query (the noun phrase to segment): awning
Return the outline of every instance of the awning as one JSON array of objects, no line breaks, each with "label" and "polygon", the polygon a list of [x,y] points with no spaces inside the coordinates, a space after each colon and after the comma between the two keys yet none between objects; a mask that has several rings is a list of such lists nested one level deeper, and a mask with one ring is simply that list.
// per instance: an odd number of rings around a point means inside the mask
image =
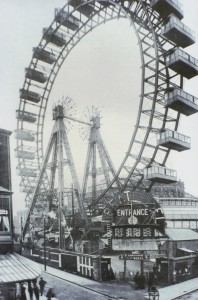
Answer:
[{"label": "awning", "polygon": [[0,186],[0,194],[12,194],[12,191],[9,190],[4,188],[5,187]]},{"label": "awning", "polygon": [[196,239],[198,242],[198,233],[190,229],[176,228],[166,228],[165,231],[165,233],[169,238],[170,239],[174,241],[186,241],[191,240],[195,241]]},{"label": "awning", "polygon": [[1,255],[0,256],[0,284],[5,283],[11,283],[21,282],[23,281],[32,280],[36,278],[41,274],[41,270],[40,266],[36,263],[16,253],[11,254]]},{"label": "awning", "polygon": [[112,249],[115,250],[120,250],[131,251],[135,250],[142,251],[157,251],[158,249],[158,242],[161,240],[157,241],[156,239],[147,240],[143,240],[125,239],[112,239]]},{"label": "awning", "polygon": [[195,251],[185,248],[178,248],[178,249],[183,251],[186,252],[191,253],[195,253]]}]

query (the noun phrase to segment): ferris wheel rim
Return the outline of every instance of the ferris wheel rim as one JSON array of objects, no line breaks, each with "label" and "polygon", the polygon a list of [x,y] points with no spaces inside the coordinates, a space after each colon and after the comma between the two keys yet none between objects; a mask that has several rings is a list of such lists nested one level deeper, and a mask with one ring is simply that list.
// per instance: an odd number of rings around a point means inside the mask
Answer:
[{"label": "ferris wheel rim", "polygon": [[[37,138],[36,142],[37,152],[38,167],[40,167],[43,155],[43,131],[45,114],[46,114],[47,103],[57,75],[63,63],[73,47],[80,42],[81,37],[78,42],[73,46],[61,61],[59,64],[59,58],[63,53],[68,44],[62,49],[56,62],[51,70],[51,74],[48,80],[48,84],[43,90],[42,100],[40,105],[39,116],[39,121],[36,126],[37,126]],[[137,120],[136,125],[136,133],[134,133],[131,139],[129,147],[127,153],[124,158],[117,173],[116,177],[119,177],[119,175],[124,166],[124,165],[130,154],[129,151],[132,147],[138,128],[139,123]],[[148,6],[145,6],[144,1],[141,0],[137,1],[131,1],[131,6],[136,4],[141,6],[140,9],[145,9],[145,11],[148,15]],[[114,6],[118,6],[118,7],[126,12],[127,8],[130,12],[130,7],[128,8],[123,5],[119,2],[109,1],[105,1],[110,3]],[[102,11],[112,10],[110,7],[102,7],[102,0],[101,1],[97,1],[97,5],[99,5],[99,10],[95,15]],[[46,42],[43,36],[37,48],[43,47],[42,50],[46,48],[50,42]],[[28,102],[21,98],[19,107],[19,111],[22,108],[24,112],[27,103]],[[34,56],[30,62],[29,69],[32,65],[36,70],[39,60],[39,59],[35,62]],[[153,129],[151,125],[153,117],[155,110],[150,117],[150,123],[151,123],[147,129],[147,136],[150,132]],[[27,79],[26,78],[23,85],[23,89],[27,87],[31,86],[32,82]],[[20,168],[27,165],[25,158],[22,158],[19,164]],[[23,122],[18,121],[17,128],[25,128]],[[124,186],[125,187],[130,178],[134,170],[130,172]],[[104,194],[110,189],[115,180],[115,177],[109,186],[105,191]],[[94,28],[102,24],[104,21],[94,27],[89,29],[83,37],[87,34]],[[82,23],[82,28],[89,22],[91,18],[87,18],[86,22]],[[76,9],[70,10],[69,16],[73,14],[77,10]],[[60,23],[55,29],[56,33],[62,25]],[[48,29],[54,27],[55,19],[53,21]],[[176,129],[178,125],[179,114],[178,114],[175,127]],[[166,158],[163,162],[164,165],[170,151],[167,151]],[[69,6],[70,2],[62,8],[62,11]],[[25,180],[29,181],[29,177],[25,178],[25,175],[22,180]],[[155,48],[159,47],[155,40]],[[156,154],[150,159],[154,161]],[[168,84],[170,84],[169,80],[169,76],[167,73]],[[163,121],[163,129],[165,126],[166,121]],[[159,56],[156,54],[156,60],[159,60]],[[141,160],[141,155],[137,160],[137,162]],[[160,17],[155,14],[154,15],[157,19]],[[17,144],[17,148],[20,143],[18,139]],[[92,1],[88,1],[85,3],[92,3]],[[59,65],[58,70],[56,70],[57,65]],[[43,109],[43,103],[45,100],[45,104]],[[154,31],[152,37],[155,36]],[[168,72],[168,68],[166,68],[166,72]],[[23,144],[21,141],[21,145],[23,148]],[[175,44],[172,44],[173,49]],[[158,86],[154,88],[157,90]],[[142,95],[142,102],[144,99]],[[167,115],[167,108],[165,113]],[[145,144],[147,140],[146,138],[144,144]],[[142,151],[143,153],[144,148],[143,146]],[[42,155],[40,154],[42,150]],[[143,52],[140,53],[143,55]],[[154,149],[157,151],[157,148]],[[112,18],[108,20],[112,20]],[[143,71],[142,76],[143,78]]]}]

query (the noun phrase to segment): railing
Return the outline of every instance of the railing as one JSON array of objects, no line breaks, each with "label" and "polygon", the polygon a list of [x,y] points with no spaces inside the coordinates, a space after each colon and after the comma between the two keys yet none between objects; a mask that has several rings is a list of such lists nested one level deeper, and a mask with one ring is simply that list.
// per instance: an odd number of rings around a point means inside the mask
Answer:
[{"label": "railing", "polygon": [[176,16],[172,15],[169,20],[169,22],[162,27],[162,34],[163,34],[168,31],[173,27],[175,26],[173,25],[176,25],[182,30],[189,35],[194,39],[195,39],[195,32],[192,30],[187,26],[182,23]]},{"label": "railing", "polygon": [[175,61],[179,60],[180,57],[195,65],[197,68],[198,66],[198,60],[193,57],[184,51],[180,50],[182,49],[177,48],[174,52],[174,53],[168,56],[167,57],[167,64],[171,64],[171,62],[175,62]]},{"label": "railing", "polygon": [[173,97],[179,96],[185,99],[186,100],[196,104],[197,106],[198,104],[198,98],[192,95],[187,93],[182,90],[178,89],[174,89],[174,90],[165,94],[165,100],[167,103],[168,105],[169,99],[175,98]]},{"label": "railing", "polygon": [[182,134],[179,133],[175,131],[169,130],[165,130],[167,131],[162,132],[160,136],[161,139],[165,139],[169,137],[172,138],[177,139],[179,141],[190,144],[191,140],[191,138]]}]

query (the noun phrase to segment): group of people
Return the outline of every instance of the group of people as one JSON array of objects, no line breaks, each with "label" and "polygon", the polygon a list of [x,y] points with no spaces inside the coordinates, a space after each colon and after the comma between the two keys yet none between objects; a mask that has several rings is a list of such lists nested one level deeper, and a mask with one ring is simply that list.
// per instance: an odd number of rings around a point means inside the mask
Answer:
[{"label": "group of people", "polygon": [[141,275],[138,271],[134,277],[134,280],[136,289],[143,289],[145,288],[145,284],[146,280],[145,275],[141,273]]},{"label": "group of people", "polygon": [[[40,298],[44,293],[44,289],[47,282],[46,282],[41,276],[37,286],[37,279],[31,280],[33,281],[28,281],[28,291],[30,300],[32,300],[34,296],[34,299],[39,300]],[[46,294],[47,299],[49,300],[54,299],[55,295],[55,293],[53,290],[53,288],[49,288],[49,289]],[[26,293],[26,288],[22,283],[21,288],[21,300],[27,300]]]},{"label": "group of people", "polygon": [[[137,271],[134,277],[134,280],[136,289],[143,289],[145,288],[146,278],[144,274],[141,274],[138,272]],[[151,270],[148,274],[148,278],[147,282],[148,286],[148,292],[150,291],[153,284],[155,283],[156,277],[155,273],[152,271]]]}]

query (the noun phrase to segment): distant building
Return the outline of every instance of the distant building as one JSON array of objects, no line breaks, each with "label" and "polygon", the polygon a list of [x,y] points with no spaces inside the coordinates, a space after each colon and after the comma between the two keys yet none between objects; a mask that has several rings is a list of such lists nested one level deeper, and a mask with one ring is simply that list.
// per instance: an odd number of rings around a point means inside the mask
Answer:
[{"label": "distant building", "polygon": [[9,139],[12,132],[2,129],[0,129],[0,186],[1,186],[6,189],[11,190],[12,190],[11,177],[10,157],[10,141]]},{"label": "distant building", "polygon": [[152,194],[156,197],[163,198],[167,197],[168,198],[173,198],[171,197],[177,198],[181,198],[185,197],[185,189],[184,182],[180,181],[177,181],[177,182],[169,184],[155,183],[152,188],[151,191]]},{"label": "distant building", "polygon": [[23,210],[17,211],[16,216],[14,216],[14,221],[15,233],[20,234],[21,234],[22,230],[23,225],[24,226],[28,211],[27,210],[26,208],[25,210]]},{"label": "distant building", "polygon": [[4,252],[9,251],[12,247],[13,235],[13,222],[12,201],[12,190],[11,175],[10,152],[10,136],[12,132],[0,128],[0,247],[0,254],[2,250]]}]

